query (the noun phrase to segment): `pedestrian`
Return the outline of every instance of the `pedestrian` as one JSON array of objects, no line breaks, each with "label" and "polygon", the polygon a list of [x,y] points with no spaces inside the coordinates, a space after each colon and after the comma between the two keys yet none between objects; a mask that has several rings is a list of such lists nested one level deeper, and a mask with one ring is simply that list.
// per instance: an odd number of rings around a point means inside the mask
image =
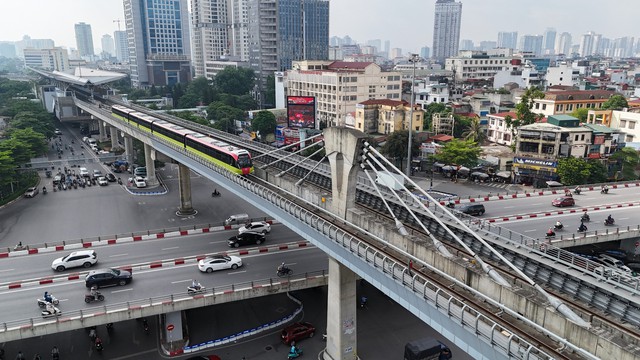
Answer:
[{"label": "pedestrian", "polygon": [[409,274],[411,277],[413,268],[413,263],[411,259],[409,261]]}]

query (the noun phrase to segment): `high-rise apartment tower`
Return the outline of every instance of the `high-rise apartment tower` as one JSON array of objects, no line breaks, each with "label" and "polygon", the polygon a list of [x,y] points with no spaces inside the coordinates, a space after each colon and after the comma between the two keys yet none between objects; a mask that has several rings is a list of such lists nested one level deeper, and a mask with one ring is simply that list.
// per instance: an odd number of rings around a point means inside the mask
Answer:
[{"label": "high-rise apartment tower", "polygon": [[451,0],[437,0],[435,6],[433,41],[433,56],[438,62],[443,63],[446,58],[456,56],[458,52],[458,48],[460,40],[461,17],[462,3]]},{"label": "high-rise apartment tower", "polygon": [[94,56],[94,48],[92,34],[91,25],[81,22],[79,23],[75,24],[75,30],[76,42],[79,54],[81,57],[86,56]]}]

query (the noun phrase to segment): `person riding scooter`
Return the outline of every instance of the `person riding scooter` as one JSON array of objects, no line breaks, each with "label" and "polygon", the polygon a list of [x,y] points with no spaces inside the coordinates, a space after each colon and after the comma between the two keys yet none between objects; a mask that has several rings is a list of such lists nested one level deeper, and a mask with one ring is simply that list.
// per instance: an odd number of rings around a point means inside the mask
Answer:
[{"label": "person riding scooter", "polygon": [[587,227],[586,226],[582,221],[578,229],[578,232],[582,232],[587,231]]},{"label": "person riding scooter", "polygon": [[603,185],[601,189],[601,193],[606,194],[607,194],[609,189],[607,185]]},{"label": "person riding scooter", "polygon": [[586,221],[590,221],[590,217],[587,212],[584,212],[582,216],[581,215],[581,220],[582,222]]},{"label": "person riding scooter", "polygon": [[549,228],[546,234],[547,237],[551,237],[556,235],[554,231],[553,232],[553,228]]},{"label": "person riding scooter", "polygon": [[53,299],[51,295],[47,292],[49,291],[45,291],[43,298],[44,301],[48,303],[52,303]]},{"label": "person riding scooter", "polygon": [[562,229],[563,228],[563,224],[559,221],[558,220],[554,226],[555,229],[558,230]]},{"label": "person riding scooter", "polygon": [[608,215],[608,216],[605,221],[606,224],[613,224],[614,222],[614,220],[611,215]]},{"label": "person riding scooter", "polygon": [[574,193],[578,195],[580,194],[581,190],[579,186],[576,186],[576,188],[574,188]]},{"label": "person riding scooter", "polygon": [[201,284],[194,279],[193,278],[191,287],[195,290],[196,290],[196,291],[201,289],[202,288]]},{"label": "person riding scooter", "polygon": [[450,208],[455,208],[455,201],[452,199],[450,199],[447,204],[446,206]]}]

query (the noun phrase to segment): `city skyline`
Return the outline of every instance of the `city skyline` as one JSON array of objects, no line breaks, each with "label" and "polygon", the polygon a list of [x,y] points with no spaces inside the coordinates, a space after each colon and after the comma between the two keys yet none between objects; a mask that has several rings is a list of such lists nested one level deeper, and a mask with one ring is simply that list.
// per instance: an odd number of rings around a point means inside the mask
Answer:
[{"label": "city skyline", "polygon": [[[578,0],[567,0],[561,3],[548,0],[541,0],[535,3],[517,3],[507,0],[493,0],[490,5],[476,0],[461,0],[463,6],[460,39],[468,39],[478,43],[482,41],[497,41],[499,31],[508,32],[517,31],[519,35],[543,35],[547,27],[555,28],[558,34],[569,32],[575,41],[590,31],[611,39],[628,36],[640,38],[640,33],[634,25],[634,13],[624,9],[632,9],[636,2],[632,0],[618,0],[615,7],[589,6]],[[20,2],[9,2],[3,5],[3,15],[0,24],[1,41],[19,41],[25,35],[35,38],[49,38],[55,41],[56,46],[75,48],[74,24],[84,22],[92,26],[95,49],[101,48],[100,40],[104,34],[112,35],[119,27],[113,20],[122,20],[121,27],[124,31],[124,13],[122,0],[104,0],[98,3],[61,0],[54,2],[43,2],[35,0],[24,0]],[[435,0],[417,3],[407,0],[400,0],[394,3],[398,8],[399,21],[389,21],[389,3],[382,0],[352,0],[348,2],[332,0],[330,4],[330,36],[349,36],[360,43],[375,39],[390,40],[392,48],[401,48],[406,51],[419,52],[423,46],[432,47]],[[25,13],[25,9],[39,9],[28,16],[29,21],[15,14]],[[595,21],[567,22],[577,16]],[[367,12],[367,16],[353,15],[359,9]],[[380,26],[380,24],[393,24],[393,26]]]}]

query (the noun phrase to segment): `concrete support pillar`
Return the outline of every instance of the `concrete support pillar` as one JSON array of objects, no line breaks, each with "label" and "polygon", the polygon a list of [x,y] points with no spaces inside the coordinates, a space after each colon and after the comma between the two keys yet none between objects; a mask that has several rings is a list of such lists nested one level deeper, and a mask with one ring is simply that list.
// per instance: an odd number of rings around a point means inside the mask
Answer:
[{"label": "concrete support pillar", "polygon": [[107,138],[106,133],[106,129],[107,125],[106,122],[98,119],[97,121],[98,123],[99,136],[98,139],[101,143],[102,142],[106,141]]},{"label": "concrete support pillar", "polygon": [[132,165],[134,157],[133,151],[134,153],[133,142],[133,138],[129,135],[125,134],[124,138],[125,152],[125,158],[128,163]]},{"label": "concrete support pillar", "polygon": [[356,275],[349,269],[334,259],[329,257],[328,301],[327,316],[327,346],[323,354],[323,360],[351,360],[356,358],[357,350],[357,322],[356,313],[357,309],[356,298]]},{"label": "concrete support pillar", "polygon": [[[323,354],[323,360],[351,360],[355,358],[357,353],[356,282],[356,274],[334,259],[329,258],[329,274],[327,324],[327,346]],[[332,181],[332,193],[329,205],[330,211],[340,218],[347,219],[348,209],[355,207],[355,190],[359,163],[360,149],[366,134],[356,130],[339,127],[332,127],[324,130],[325,149],[331,165]]]},{"label": "concrete support pillar", "polygon": [[145,161],[147,172],[147,186],[154,186],[158,185],[158,181],[155,172],[154,159],[155,161],[155,150],[149,145],[145,143],[144,145],[145,157]]},{"label": "concrete support pillar", "polygon": [[111,139],[111,147],[113,151],[119,147],[118,140],[118,129],[114,127],[109,127]]},{"label": "concrete support pillar", "polygon": [[178,170],[179,180],[180,207],[176,214],[180,216],[194,215],[198,212],[193,208],[191,198],[191,190],[190,173],[190,169],[186,166],[180,163],[178,164],[179,172]]}]

